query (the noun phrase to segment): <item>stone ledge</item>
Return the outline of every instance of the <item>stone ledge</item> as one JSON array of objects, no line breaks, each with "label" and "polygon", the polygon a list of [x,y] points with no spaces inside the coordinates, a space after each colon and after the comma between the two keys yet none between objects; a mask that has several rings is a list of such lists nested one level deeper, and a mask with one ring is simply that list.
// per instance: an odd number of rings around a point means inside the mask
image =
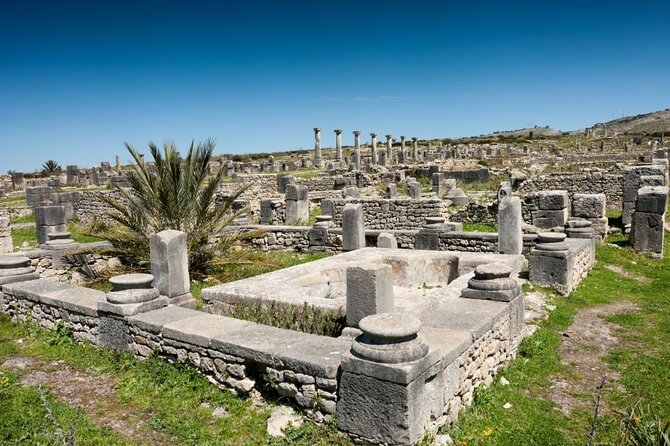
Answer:
[{"label": "stone ledge", "polygon": [[98,312],[97,307],[99,302],[105,301],[105,293],[93,289],[83,288],[68,284],[45,279],[39,279],[30,281],[4,285],[3,290],[4,293],[49,305],[56,307],[62,308],[89,316],[97,316]]}]

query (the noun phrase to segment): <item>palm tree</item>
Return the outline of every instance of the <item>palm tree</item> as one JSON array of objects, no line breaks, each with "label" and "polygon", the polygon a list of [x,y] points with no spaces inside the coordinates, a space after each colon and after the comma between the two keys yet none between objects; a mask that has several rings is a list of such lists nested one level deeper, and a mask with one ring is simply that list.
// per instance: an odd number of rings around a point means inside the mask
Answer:
[{"label": "palm tree", "polygon": [[62,172],[62,169],[60,165],[56,161],[50,159],[50,160],[46,161],[42,166],[42,175],[46,176],[50,176]]},{"label": "palm tree", "polygon": [[[148,164],[136,149],[125,143],[126,148],[134,160],[127,175],[128,189],[116,188],[122,199],[118,200],[108,195],[99,196],[114,209],[107,215],[119,225],[94,232],[111,242],[118,255],[131,265],[147,267],[149,263],[149,238],[152,234],[167,229],[181,230],[187,234],[190,273],[196,276],[206,274],[217,254],[228,249],[246,234],[222,230],[245,210],[232,211],[232,204],[247,188],[242,187],[221,203],[215,203],[217,189],[223,178],[223,169],[209,179],[206,170],[216,143],[211,138],[203,143],[192,142],[184,159],[172,142],[164,143],[162,153],[154,143],[149,142],[149,150],[154,165]],[[214,235],[219,241],[213,242]]]}]

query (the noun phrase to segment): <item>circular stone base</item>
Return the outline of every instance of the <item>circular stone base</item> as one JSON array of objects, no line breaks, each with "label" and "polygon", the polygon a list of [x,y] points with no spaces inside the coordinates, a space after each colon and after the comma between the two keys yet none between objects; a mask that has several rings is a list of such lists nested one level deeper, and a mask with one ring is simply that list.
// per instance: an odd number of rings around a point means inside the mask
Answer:
[{"label": "circular stone base", "polygon": [[420,321],[412,316],[401,313],[384,313],[365,317],[360,321],[359,326],[363,334],[352,343],[352,353],[361,358],[374,362],[392,364],[415,361],[427,355],[428,347],[417,334],[421,327]]},{"label": "circular stone base", "polygon": [[117,291],[141,289],[150,289],[155,276],[148,274],[134,273],[136,274],[126,274],[112,277],[108,280],[112,285],[112,292]]},{"label": "circular stone base", "polygon": [[23,256],[5,256],[0,258],[0,269],[15,268],[29,266],[30,262],[30,258]]},{"label": "circular stone base", "polygon": [[495,262],[491,263],[483,264],[477,266],[475,269],[475,279],[486,280],[502,278],[506,278],[510,276],[512,271],[511,267],[507,264],[500,262]]}]

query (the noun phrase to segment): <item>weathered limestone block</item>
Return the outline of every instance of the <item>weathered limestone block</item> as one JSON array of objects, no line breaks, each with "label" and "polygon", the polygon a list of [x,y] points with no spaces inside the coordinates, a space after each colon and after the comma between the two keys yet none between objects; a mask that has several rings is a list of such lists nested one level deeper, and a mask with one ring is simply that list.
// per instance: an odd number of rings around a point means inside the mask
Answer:
[{"label": "weathered limestone block", "polygon": [[463,289],[461,293],[461,297],[467,298],[493,300],[500,301],[509,302],[521,295],[521,288],[516,280],[510,277],[512,270],[508,264],[502,263],[489,263],[480,265],[475,268],[474,277],[468,281],[468,287]]},{"label": "weathered limestone block", "polygon": [[392,271],[389,265],[373,265],[361,267],[348,267],[346,274],[346,321],[348,326],[357,327],[363,318],[370,315],[392,312],[394,307]]},{"label": "weathered limestone block", "polygon": [[606,208],[606,194],[586,194],[576,193],[573,195],[572,206],[572,217],[589,218],[601,218],[605,216]]},{"label": "weathered limestone block", "polygon": [[305,224],[309,218],[309,204],[307,187],[303,185],[293,184],[288,184],[286,187],[286,225]]},{"label": "weathered limestone block", "polygon": [[634,211],[632,215],[632,225],[630,235],[631,244],[636,251],[645,252],[649,252],[658,257],[662,257],[663,253],[665,211],[667,206],[668,195],[669,187],[659,186],[651,187],[647,186],[639,189]]},{"label": "weathered limestone block", "polygon": [[343,251],[349,251],[359,249],[365,247],[365,230],[364,223],[363,208],[361,204],[347,203],[342,212],[342,247]]},{"label": "weathered limestone block", "polygon": [[521,202],[519,198],[506,195],[501,198],[498,210],[498,251],[504,254],[521,254],[523,247],[523,240],[522,227],[523,223]]},{"label": "weathered limestone block", "polygon": [[40,278],[31,265],[30,259],[28,257],[20,256],[2,256],[0,259],[0,286],[12,283],[21,282],[38,279]]},{"label": "weathered limestone block", "polygon": [[196,301],[190,293],[190,278],[188,268],[188,253],[186,233],[174,230],[165,230],[150,236],[150,249],[151,271],[154,277],[153,285],[162,295],[167,297],[169,304],[195,308]]},{"label": "weathered limestone block", "polygon": [[531,212],[532,224],[539,228],[546,228],[563,227],[568,219],[568,212],[567,208],[559,210],[537,210]]},{"label": "weathered limestone block", "polygon": [[561,210],[567,208],[569,200],[568,193],[566,190],[552,190],[550,191],[542,191],[538,192],[538,197],[539,209],[544,210]]},{"label": "weathered limestone block", "polygon": [[382,232],[378,235],[377,242],[377,247],[385,249],[397,249],[398,245],[397,241],[394,235],[386,232]]}]

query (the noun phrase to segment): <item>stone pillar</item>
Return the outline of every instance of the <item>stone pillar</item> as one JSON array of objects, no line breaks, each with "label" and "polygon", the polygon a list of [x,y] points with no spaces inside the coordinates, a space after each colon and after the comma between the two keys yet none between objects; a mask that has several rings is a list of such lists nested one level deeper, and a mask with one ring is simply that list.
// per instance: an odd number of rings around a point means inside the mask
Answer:
[{"label": "stone pillar", "polygon": [[512,271],[510,266],[504,263],[496,262],[494,263],[482,264],[475,267],[474,277],[468,281],[468,287],[463,289],[461,293],[461,297],[465,298],[491,300],[509,302],[522,295],[521,288],[516,280],[510,277]]},{"label": "stone pillar", "polygon": [[387,160],[386,151],[382,150],[378,152],[378,164],[385,167],[387,164]]},{"label": "stone pillar", "polygon": [[432,174],[432,192],[434,192],[438,198],[443,199],[446,195],[448,191],[445,174],[440,172]]},{"label": "stone pillar", "polygon": [[305,225],[309,219],[309,209],[308,190],[306,186],[297,184],[288,184],[286,187],[286,193],[285,197],[286,203],[286,219],[285,223],[288,225]]},{"label": "stone pillar", "polygon": [[[424,435],[426,426],[430,423],[430,411],[418,410],[422,405],[431,406],[431,386],[427,386],[429,368],[435,364],[421,360],[428,355],[429,348],[420,334],[421,322],[411,315],[404,313],[384,313],[366,317],[358,323],[363,334],[354,340],[350,352],[343,354],[337,411],[338,429],[375,444],[409,445],[418,442]],[[446,377],[439,376],[437,385],[445,384]],[[442,406],[443,400],[436,403]]]},{"label": "stone pillar", "polygon": [[335,160],[338,162],[342,162],[342,129],[336,129],[334,130],[336,137],[336,155]]},{"label": "stone pillar", "polygon": [[268,158],[268,167],[270,172],[276,172],[276,166],[275,159],[273,155],[270,155]]},{"label": "stone pillar", "polygon": [[623,199],[623,209],[622,222],[625,226],[632,224],[632,216],[635,206],[638,191],[642,185],[641,176],[663,176],[665,179],[666,172],[659,166],[636,166],[632,167],[624,168]]},{"label": "stone pillar", "polygon": [[635,206],[635,210],[632,215],[632,223],[630,235],[631,244],[636,251],[645,252],[650,252],[655,258],[662,258],[663,254],[664,230],[664,221],[669,189],[663,186],[650,187],[641,187],[638,192]]},{"label": "stone pillar", "polygon": [[357,131],[353,131],[354,137],[354,161],[355,169],[360,171],[361,165],[360,142],[360,131],[356,130]]},{"label": "stone pillar", "polygon": [[392,164],[393,160],[393,152],[392,148],[393,138],[391,134],[387,134],[386,136],[385,134],[386,140],[386,162]]},{"label": "stone pillar", "polygon": [[421,184],[416,181],[412,181],[407,183],[409,197],[415,199],[420,199],[421,197]]},{"label": "stone pillar", "polygon": [[121,168],[120,160],[120,156],[119,155],[115,155],[115,168],[117,172],[120,172]]},{"label": "stone pillar", "polygon": [[405,136],[400,136],[400,140],[401,146],[399,156],[399,162],[406,162],[407,157],[405,141]]},{"label": "stone pillar", "polygon": [[522,254],[523,242],[522,227],[523,223],[521,202],[519,198],[507,195],[503,197],[500,201],[498,209],[498,251],[503,254]]},{"label": "stone pillar", "polygon": [[371,164],[374,165],[378,164],[377,151],[377,133],[373,132],[370,133],[371,139]]},{"label": "stone pillar", "polygon": [[128,351],[132,341],[126,319],[127,317],[165,307],[168,303],[168,298],[160,295],[159,290],[151,286],[155,276],[149,274],[127,274],[113,277],[109,280],[112,285],[112,291],[106,294],[106,301],[99,301],[97,305],[99,315],[98,338],[99,343],[121,351]]},{"label": "stone pillar", "polygon": [[385,232],[381,232],[377,238],[377,248],[388,249],[398,249],[397,241],[394,235],[390,233]]},{"label": "stone pillar", "polygon": [[418,158],[418,138],[416,137],[412,137],[412,158],[415,160],[419,159]]},{"label": "stone pillar", "polygon": [[66,174],[67,178],[66,183],[69,185],[79,184],[78,171],[78,166],[76,165],[70,165],[66,166]]},{"label": "stone pillar", "polygon": [[68,232],[65,223],[65,210],[64,206],[39,206],[35,208],[37,241],[39,245],[44,245],[48,239],[47,234],[55,232]]},{"label": "stone pillar", "polygon": [[13,189],[16,190],[20,190],[24,189],[24,173],[22,172],[12,172],[11,177],[12,175],[12,181]]},{"label": "stone pillar", "polygon": [[365,239],[365,231],[363,209],[361,204],[348,203],[344,207],[342,214],[342,247],[343,251],[350,251],[363,248],[366,246]]},{"label": "stone pillar", "polygon": [[318,168],[322,166],[321,145],[320,128],[314,128],[315,138],[315,151],[314,166]]},{"label": "stone pillar", "polygon": [[310,250],[318,251],[320,247],[324,247],[328,245],[329,235],[329,228],[334,227],[333,218],[331,215],[318,215],[316,218],[316,222],[312,228],[308,233],[308,237]]},{"label": "stone pillar", "polygon": [[277,192],[280,193],[286,193],[286,187],[290,184],[295,184],[295,178],[294,176],[290,174],[283,173],[277,175]]},{"label": "stone pillar", "polygon": [[0,254],[13,253],[13,242],[10,224],[10,220],[8,212],[6,208],[0,208]]},{"label": "stone pillar", "polygon": [[390,313],[394,310],[392,270],[390,265],[377,264],[361,267],[348,267],[346,273],[346,324],[351,327],[358,327],[360,321],[366,316],[383,313]]},{"label": "stone pillar", "polygon": [[188,267],[188,259],[187,236],[184,232],[173,230],[164,230],[151,236],[150,243],[151,272],[154,277],[153,285],[162,295],[168,297],[168,304],[191,308],[196,308],[196,302],[190,292],[190,279]]},{"label": "stone pillar", "polygon": [[35,272],[28,257],[22,256],[2,256],[0,259],[0,286],[5,285],[10,283],[23,282],[25,281],[39,279],[39,274]]},{"label": "stone pillar", "polygon": [[388,183],[386,186],[385,191],[385,198],[390,199],[391,199],[395,198],[397,191],[397,189],[396,184],[392,183]]},{"label": "stone pillar", "polygon": [[538,239],[537,243],[530,253],[529,260],[529,277],[531,282],[545,286],[549,286],[557,290],[561,294],[566,295],[570,293],[571,289],[571,279],[572,273],[569,260],[569,247],[565,241],[566,237],[564,233],[551,232],[538,234]]}]

